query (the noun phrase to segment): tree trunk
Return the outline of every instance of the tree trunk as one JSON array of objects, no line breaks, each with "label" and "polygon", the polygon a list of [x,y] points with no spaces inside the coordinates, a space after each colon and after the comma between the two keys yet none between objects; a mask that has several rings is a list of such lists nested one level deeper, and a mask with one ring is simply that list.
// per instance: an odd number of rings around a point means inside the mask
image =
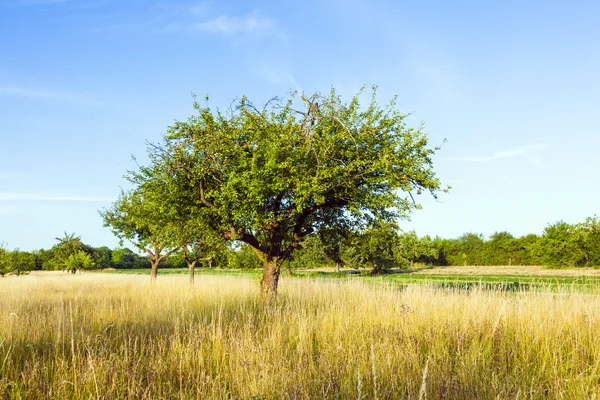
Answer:
[{"label": "tree trunk", "polygon": [[280,271],[281,261],[280,259],[276,257],[266,256],[263,262],[264,269],[263,270],[263,277],[261,283],[261,293],[265,296],[276,296],[277,294],[278,283]]},{"label": "tree trunk", "polygon": [[192,286],[194,284],[195,276],[195,271],[196,261],[192,261],[194,262],[188,262],[189,274],[189,282]]},{"label": "tree trunk", "polygon": [[336,273],[340,273],[340,264],[338,260],[335,264]]},{"label": "tree trunk", "polygon": [[376,263],[374,263],[370,274],[373,275],[379,275],[381,272],[381,270],[378,264]]},{"label": "tree trunk", "polygon": [[156,281],[157,277],[158,267],[159,267],[160,259],[155,259],[157,260],[151,260],[151,266],[152,264],[151,273],[151,280],[152,282]]}]

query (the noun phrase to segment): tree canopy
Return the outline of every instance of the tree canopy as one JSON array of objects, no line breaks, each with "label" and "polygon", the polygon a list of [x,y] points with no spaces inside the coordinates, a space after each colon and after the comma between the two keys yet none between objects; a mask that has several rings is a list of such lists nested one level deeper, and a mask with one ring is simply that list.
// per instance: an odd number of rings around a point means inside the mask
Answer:
[{"label": "tree canopy", "polygon": [[155,202],[154,209],[166,209],[165,202],[176,204],[187,213],[205,221],[226,239],[242,241],[252,247],[264,264],[262,288],[265,293],[276,293],[281,263],[290,256],[306,236],[316,231],[341,224],[354,227],[365,226],[375,221],[392,221],[419,207],[412,197],[425,191],[434,195],[443,188],[433,169],[432,157],[437,149],[429,146],[428,139],[423,127],[415,128],[406,125],[407,114],[398,110],[394,100],[385,106],[379,106],[373,87],[371,99],[365,107],[361,104],[362,91],[346,103],[332,90],[328,96],[293,93],[287,100],[273,99],[260,108],[244,97],[224,112],[194,103],[197,114],[168,128],[162,143],[149,146],[150,164],[130,174],[130,179],[141,188],[156,187],[157,181],[169,188],[169,196]]}]

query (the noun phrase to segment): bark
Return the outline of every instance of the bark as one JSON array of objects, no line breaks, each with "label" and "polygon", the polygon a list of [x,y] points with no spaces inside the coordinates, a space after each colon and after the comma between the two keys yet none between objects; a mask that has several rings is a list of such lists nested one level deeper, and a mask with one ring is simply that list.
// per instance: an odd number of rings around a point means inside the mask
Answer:
[{"label": "bark", "polygon": [[374,263],[370,274],[373,275],[380,275],[382,272],[382,270],[378,264]]},{"label": "bark", "polygon": [[340,273],[340,264],[341,263],[337,262],[335,264],[336,273]]},{"label": "bark", "polygon": [[270,256],[266,256],[263,262],[263,277],[261,283],[261,293],[265,296],[276,296],[277,292],[279,276],[280,272],[281,260],[280,258]]},{"label": "bark", "polygon": [[151,281],[155,282],[157,278],[158,266],[159,268],[160,259],[155,259],[151,260],[152,269],[151,270]]},{"label": "bark", "polygon": [[194,284],[195,276],[195,269],[197,260],[192,262],[187,262],[189,270],[189,283],[193,285]]}]

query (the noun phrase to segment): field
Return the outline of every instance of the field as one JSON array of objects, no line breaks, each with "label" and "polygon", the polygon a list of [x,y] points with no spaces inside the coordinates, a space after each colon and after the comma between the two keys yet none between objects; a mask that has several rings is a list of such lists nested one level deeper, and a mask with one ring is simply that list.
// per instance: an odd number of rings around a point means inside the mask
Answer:
[{"label": "field", "polygon": [[143,398],[255,399],[362,398],[596,398],[600,391],[600,290],[593,277],[521,276],[535,284],[510,287],[482,284],[514,282],[515,273],[498,282],[502,274],[491,274],[485,282],[477,275],[393,274],[385,277],[333,279],[313,273],[304,278],[282,278],[279,299],[267,303],[258,296],[258,277],[254,274],[199,274],[193,287],[184,274],[162,275],[153,286],[144,275],[95,273],[74,275],[58,273],[2,278],[0,286],[0,398]]}]

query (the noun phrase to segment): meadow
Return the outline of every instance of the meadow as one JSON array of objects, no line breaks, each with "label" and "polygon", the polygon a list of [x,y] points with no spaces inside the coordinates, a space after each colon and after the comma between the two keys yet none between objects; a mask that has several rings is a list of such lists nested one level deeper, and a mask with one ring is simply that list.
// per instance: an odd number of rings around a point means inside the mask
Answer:
[{"label": "meadow", "polygon": [[86,273],[78,275],[53,273],[0,278],[0,398],[171,399],[269,399],[506,398],[597,398],[600,392],[600,291],[594,285],[581,286],[560,282],[499,291],[491,287],[442,285],[426,280],[399,285],[392,278],[340,279],[313,277],[282,279],[278,299],[269,302],[260,298],[257,277],[251,274],[200,274],[192,287],[184,275],[161,275],[156,283],[151,285],[148,276],[129,274]]}]

